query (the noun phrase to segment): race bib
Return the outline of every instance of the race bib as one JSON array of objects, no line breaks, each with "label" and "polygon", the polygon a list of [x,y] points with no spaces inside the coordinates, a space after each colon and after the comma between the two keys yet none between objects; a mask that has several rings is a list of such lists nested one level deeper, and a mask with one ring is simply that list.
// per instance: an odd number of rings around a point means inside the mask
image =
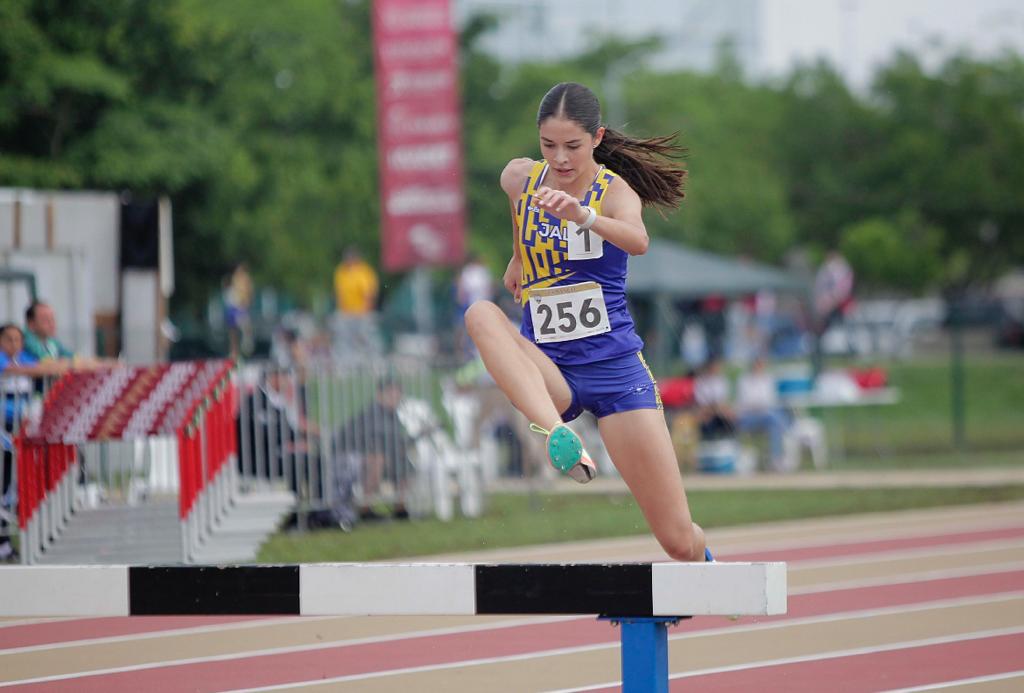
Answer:
[{"label": "race bib", "polygon": [[603,256],[603,238],[589,229],[581,229],[575,222],[566,221],[568,253],[568,260],[583,260],[599,258]]},{"label": "race bib", "polygon": [[578,339],[611,331],[607,310],[600,285],[594,281],[569,286],[534,289],[530,291],[529,301],[534,331],[534,338],[537,343],[561,342]]}]

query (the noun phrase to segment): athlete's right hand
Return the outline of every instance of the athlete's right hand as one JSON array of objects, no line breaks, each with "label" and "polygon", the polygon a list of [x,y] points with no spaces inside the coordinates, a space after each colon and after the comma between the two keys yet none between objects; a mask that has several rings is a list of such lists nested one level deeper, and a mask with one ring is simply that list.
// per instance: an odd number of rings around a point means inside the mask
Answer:
[{"label": "athlete's right hand", "polygon": [[510,260],[503,277],[503,283],[505,287],[514,297],[517,303],[521,303],[521,288],[520,284],[522,275],[522,262],[519,257],[513,256]]}]

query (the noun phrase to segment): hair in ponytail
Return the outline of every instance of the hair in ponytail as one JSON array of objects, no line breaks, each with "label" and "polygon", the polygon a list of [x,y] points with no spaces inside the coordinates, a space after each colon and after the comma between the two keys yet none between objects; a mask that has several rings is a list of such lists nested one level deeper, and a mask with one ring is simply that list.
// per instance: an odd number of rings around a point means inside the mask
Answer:
[{"label": "hair in ponytail", "polygon": [[[676,161],[685,155],[685,149],[676,142],[676,134],[649,138],[634,138],[605,126],[604,137],[594,151],[594,160],[619,174],[639,196],[644,204],[675,208],[685,196],[683,186],[688,171]],[[578,124],[591,135],[595,135],[601,126],[600,103],[592,91],[584,85],[570,82],[556,84],[544,97],[538,110],[537,122],[538,126],[550,117],[564,117]]]}]

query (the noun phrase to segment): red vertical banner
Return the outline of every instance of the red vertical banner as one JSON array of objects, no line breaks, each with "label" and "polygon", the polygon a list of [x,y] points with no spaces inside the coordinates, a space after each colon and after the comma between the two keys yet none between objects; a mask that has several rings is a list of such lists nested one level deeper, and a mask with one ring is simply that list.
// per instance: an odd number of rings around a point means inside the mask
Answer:
[{"label": "red vertical banner", "polygon": [[383,264],[391,272],[422,266],[456,265],[463,260],[465,241],[465,200],[461,132],[461,113],[457,83],[457,50],[449,0],[374,0],[373,19],[377,98]]}]

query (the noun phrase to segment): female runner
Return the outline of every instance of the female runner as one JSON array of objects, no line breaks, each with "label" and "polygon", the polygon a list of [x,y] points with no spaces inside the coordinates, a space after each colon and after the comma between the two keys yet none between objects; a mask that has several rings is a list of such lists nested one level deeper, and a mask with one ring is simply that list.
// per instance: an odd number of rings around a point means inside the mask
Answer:
[{"label": "female runner", "polygon": [[542,98],[537,118],[543,160],[516,158],[501,172],[501,185],[510,200],[514,232],[513,253],[504,276],[504,285],[525,308],[518,331],[494,303],[479,300],[466,311],[466,327],[493,379],[536,430],[547,435],[546,448],[552,465],[583,484],[593,478],[596,468],[575,433],[565,425],[587,408],[598,418],[600,434],[612,460],[637,501],[657,540],[672,559],[683,561],[709,560],[703,530],[692,520],[662,408],[659,392],[641,353],[642,345],[626,305],[625,288],[628,256],[646,253],[649,241],[641,213],[644,204],[675,208],[683,198],[684,169],[669,158],[682,152],[672,137],[634,139],[601,125],[599,100],[587,87],[576,83],[558,83]]}]

